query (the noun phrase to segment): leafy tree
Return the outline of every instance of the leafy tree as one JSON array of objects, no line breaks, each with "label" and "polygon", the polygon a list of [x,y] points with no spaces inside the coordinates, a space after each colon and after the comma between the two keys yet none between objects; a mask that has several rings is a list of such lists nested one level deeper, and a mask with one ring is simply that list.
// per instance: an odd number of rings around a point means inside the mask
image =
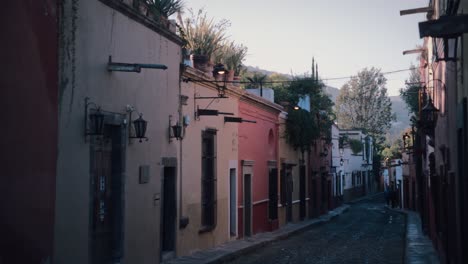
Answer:
[{"label": "leafy tree", "polygon": [[408,109],[411,115],[412,114],[417,115],[419,111],[418,90],[419,92],[420,86],[421,78],[419,70],[413,65],[409,68],[411,69],[409,77],[406,81],[406,87],[401,89],[400,90],[400,95],[406,104]]},{"label": "leafy tree", "polygon": [[381,155],[385,158],[391,159],[400,158],[402,157],[401,149],[402,149],[403,144],[401,139],[398,139],[394,141],[394,142],[391,146],[387,145],[382,151]]},{"label": "leafy tree", "polygon": [[255,72],[252,77],[246,77],[249,82],[250,82],[251,86],[251,87],[256,88],[261,88],[263,87],[263,83],[266,81],[267,77],[267,75],[256,72]]},{"label": "leafy tree", "polygon": [[308,151],[310,146],[313,142],[319,135],[318,125],[315,121],[313,115],[302,109],[297,110],[292,110],[288,111],[288,117],[286,121],[286,125],[285,136],[288,143],[295,149],[299,149],[304,156],[304,152]]},{"label": "leafy tree", "polygon": [[[286,123],[286,138],[289,144],[295,148],[300,150],[303,156],[305,151],[309,151],[312,143],[319,138],[323,137],[329,141],[331,140],[331,126],[335,120],[335,116],[333,112],[333,103],[329,97],[323,91],[324,84],[308,76],[303,77],[294,77],[288,87],[283,87],[275,89],[275,101],[280,102],[285,101],[289,102],[290,106],[288,110],[288,119]],[[310,112],[303,109],[295,110],[291,107],[297,105],[301,97],[310,96]]]},{"label": "leafy tree", "polygon": [[353,154],[357,154],[361,152],[363,148],[362,143],[360,140],[356,139],[349,139],[348,142],[353,153]]},{"label": "leafy tree", "polygon": [[362,70],[342,87],[339,94],[336,107],[338,124],[341,128],[348,129],[361,129],[373,137],[378,145],[383,142],[385,133],[390,129],[392,121],[396,120],[395,114],[392,111],[392,105],[390,99],[387,94],[386,79],[379,69],[373,67],[369,69],[365,68]]}]

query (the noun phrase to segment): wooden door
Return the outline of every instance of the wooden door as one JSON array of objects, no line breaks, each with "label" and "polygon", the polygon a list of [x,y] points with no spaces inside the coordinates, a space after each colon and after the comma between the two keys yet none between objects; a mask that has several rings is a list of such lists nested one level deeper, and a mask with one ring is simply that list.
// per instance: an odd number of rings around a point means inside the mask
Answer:
[{"label": "wooden door", "polygon": [[245,174],[244,177],[244,236],[251,236],[252,234],[252,179],[251,174]]},{"label": "wooden door", "polygon": [[162,229],[162,252],[170,252],[175,250],[176,230],[176,210],[177,206],[176,201],[176,167],[164,167],[163,184],[163,205],[162,212],[163,210]]},{"label": "wooden door", "polygon": [[122,170],[121,133],[121,126],[106,126],[105,130],[105,134],[103,138],[95,138],[92,143],[91,168],[92,175],[91,182],[92,196],[91,225],[91,262],[95,264],[102,264],[113,263],[120,260],[122,253],[122,197],[123,193]]}]

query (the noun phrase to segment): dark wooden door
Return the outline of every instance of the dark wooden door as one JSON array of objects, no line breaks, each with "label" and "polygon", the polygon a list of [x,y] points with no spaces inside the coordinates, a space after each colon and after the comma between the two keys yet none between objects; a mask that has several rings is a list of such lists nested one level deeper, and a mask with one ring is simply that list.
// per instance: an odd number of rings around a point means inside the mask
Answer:
[{"label": "dark wooden door", "polygon": [[251,174],[245,174],[244,177],[244,236],[251,236],[252,234],[252,193],[251,184],[252,179],[251,178]]},{"label": "dark wooden door", "polygon": [[300,218],[301,220],[305,218],[306,212],[306,184],[305,180],[306,168],[304,165],[301,165],[300,168],[299,192],[300,200]]},{"label": "dark wooden door", "polygon": [[232,236],[236,236],[237,234],[237,221],[236,223],[237,217],[237,191],[236,184],[237,180],[236,175],[236,169],[230,169],[230,207],[229,211],[230,217],[230,235]]},{"label": "dark wooden door", "polygon": [[112,222],[110,218],[110,215],[112,211],[111,204],[111,167],[112,163],[111,156],[111,144],[106,140],[101,140],[101,144],[98,145],[94,153],[94,158],[95,164],[93,182],[93,218],[92,222],[93,240],[93,263],[110,263],[112,260]]},{"label": "dark wooden door", "polygon": [[293,189],[293,182],[292,175],[290,171],[287,171],[286,174],[286,220],[287,222],[291,222],[292,220],[292,205],[293,197],[292,199]]},{"label": "dark wooden door", "polygon": [[174,251],[175,247],[176,218],[176,207],[177,209],[176,200],[176,167],[164,167],[163,184],[163,205],[162,212],[163,210],[162,229],[162,252],[167,252]]},{"label": "dark wooden door", "polygon": [[278,170],[275,168],[273,168],[269,170],[269,219],[272,220],[276,220],[278,217],[278,182],[277,178]]},{"label": "dark wooden door", "polygon": [[122,254],[122,188],[122,167],[121,136],[120,126],[105,126],[105,137],[93,139],[92,147],[92,158],[91,162],[92,170],[92,180],[91,178],[92,196],[91,235],[91,253],[92,263],[97,264],[103,264],[112,263],[119,260]]}]

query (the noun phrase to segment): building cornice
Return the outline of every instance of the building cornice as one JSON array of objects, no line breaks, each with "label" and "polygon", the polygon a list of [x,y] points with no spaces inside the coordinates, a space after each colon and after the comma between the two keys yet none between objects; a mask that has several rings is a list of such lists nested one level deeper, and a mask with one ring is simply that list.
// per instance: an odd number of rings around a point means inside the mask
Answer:
[{"label": "building cornice", "polygon": [[271,112],[278,114],[283,111],[285,110],[282,106],[265,99],[259,96],[250,93],[244,90],[243,89],[243,94],[240,100]]},{"label": "building cornice", "polygon": [[172,41],[176,44],[180,46],[184,46],[184,40],[168,29],[159,23],[136,11],[137,10],[128,4],[123,1],[115,0],[98,0],[108,6],[118,11],[124,15],[137,22],[141,24]]},{"label": "building cornice", "polygon": [[[196,69],[192,67],[186,66],[182,74],[182,82],[184,78],[185,79],[190,79],[197,80],[191,83],[193,83],[210,89],[214,91],[217,91],[217,86],[214,78],[208,75],[204,72],[200,70]],[[226,84],[226,96],[232,96],[230,97],[240,98],[243,94],[243,93],[242,89],[241,89],[229,84]]]}]

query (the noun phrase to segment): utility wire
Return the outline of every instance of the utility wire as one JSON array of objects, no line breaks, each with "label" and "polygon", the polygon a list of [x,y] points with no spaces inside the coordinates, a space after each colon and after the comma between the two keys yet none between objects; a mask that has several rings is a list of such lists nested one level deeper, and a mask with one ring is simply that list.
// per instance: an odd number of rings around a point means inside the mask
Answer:
[{"label": "utility wire", "polygon": [[[186,78],[188,79],[184,79],[184,81],[189,82],[194,82],[215,83],[229,83],[250,84],[255,84],[249,81],[212,81],[199,79],[199,80],[194,79],[190,78]],[[422,67],[416,67],[404,69],[394,70],[393,71],[381,72],[381,74],[386,75],[409,71],[415,68],[425,68],[425,66],[420,66]],[[291,83],[300,81],[304,81],[302,80],[287,80],[285,81],[265,81],[260,83],[264,84],[285,83]],[[322,77],[321,81],[328,81],[337,80],[350,79],[355,76],[346,76],[344,77],[323,78]]]}]

